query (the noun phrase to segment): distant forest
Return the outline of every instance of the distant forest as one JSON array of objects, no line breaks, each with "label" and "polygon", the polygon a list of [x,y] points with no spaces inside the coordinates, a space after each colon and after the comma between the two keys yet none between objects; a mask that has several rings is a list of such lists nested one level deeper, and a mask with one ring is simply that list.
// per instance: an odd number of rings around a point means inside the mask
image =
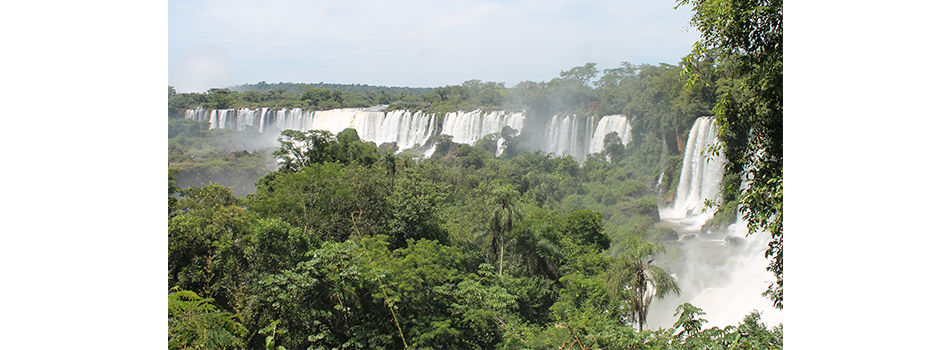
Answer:
[{"label": "distant forest", "polygon": [[441,114],[450,112],[479,110],[486,111],[499,110],[524,111],[529,120],[546,120],[555,115],[594,115],[601,116],[619,114],[635,117],[634,126],[642,131],[666,135],[671,140],[681,139],[698,116],[710,115],[717,98],[716,89],[724,74],[708,60],[691,62],[693,72],[701,77],[701,84],[685,89],[688,79],[680,74],[686,62],[678,64],[636,65],[624,62],[617,68],[599,69],[594,62],[560,72],[559,76],[546,81],[523,81],[510,88],[503,83],[477,80],[469,80],[460,84],[431,88],[403,88],[381,87],[353,84],[269,84],[264,82],[229,88],[213,88],[203,93],[177,93],[172,85],[168,87],[168,104],[170,115],[178,113],[181,109],[202,107],[208,109],[245,108],[300,108],[314,110],[368,107],[376,105],[389,105],[390,109],[423,110],[430,113]]},{"label": "distant forest", "polygon": [[237,92],[245,92],[249,91],[262,92],[273,90],[280,92],[286,92],[295,95],[299,95],[310,89],[325,88],[331,91],[350,92],[358,94],[363,94],[372,92],[378,94],[385,93],[394,95],[398,95],[403,93],[409,95],[420,95],[432,93],[435,88],[428,88],[418,87],[414,88],[408,87],[395,87],[377,86],[362,84],[349,84],[327,83],[322,82],[318,83],[289,83],[285,82],[275,83],[268,83],[264,80],[255,84],[245,84],[226,87],[230,90]]}]

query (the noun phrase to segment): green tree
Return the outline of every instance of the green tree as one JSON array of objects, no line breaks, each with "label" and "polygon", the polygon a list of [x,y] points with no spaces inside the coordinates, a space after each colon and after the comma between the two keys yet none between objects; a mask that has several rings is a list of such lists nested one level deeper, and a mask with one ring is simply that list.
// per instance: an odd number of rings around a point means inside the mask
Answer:
[{"label": "green tree", "polygon": [[241,348],[245,345],[241,338],[248,332],[233,313],[219,311],[214,305],[214,300],[210,298],[202,298],[192,291],[182,290],[173,290],[168,296],[168,349],[224,349]]},{"label": "green tree", "polygon": [[321,247],[308,252],[310,259],[299,263],[292,269],[283,270],[277,274],[269,275],[260,281],[261,291],[254,306],[263,325],[277,320],[287,329],[280,342],[288,349],[325,348],[394,348],[393,336],[398,337],[391,326],[393,320],[387,308],[373,302],[372,294],[378,283],[371,280],[377,276],[373,262],[384,257],[387,251],[384,241],[376,238],[363,239],[356,238],[342,242],[324,242]]},{"label": "green tree", "polygon": [[335,142],[335,138],[330,132],[322,130],[300,131],[288,129],[281,132],[279,139],[280,148],[272,154],[279,162],[281,171],[286,172],[296,172],[309,165],[314,164],[322,163],[330,159],[330,155],[328,149],[331,143]]},{"label": "green tree", "polygon": [[546,277],[552,280],[557,280],[559,276],[558,267],[557,263],[562,255],[556,243],[538,231],[528,228],[519,230],[515,230],[514,234],[509,241],[512,255],[518,259],[524,276],[537,277],[541,276]]},{"label": "green tree", "polygon": [[386,198],[387,209],[390,213],[386,225],[386,234],[391,237],[391,249],[405,248],[409,239],[427,239],[447,243],[448,233],[440,226],[441,220],[439,209],[446,196],[446,189],[443,184],[436,183],[422,176],[415,167],[404,172],[406,176],[401,176],[395,180],[392,191]]},{"label": "green tree", "polygon": [[621,138],[619,137],[617,132],[612,132],[604,136],[604,152],[608,155],[611,162],[619,162],[623,157],[625,149]]},{"label": "green tree", "polygon": [[635,238],[628,248],[609,268],[607,278],[608,291],[612,297],[622,299],[630,315],[631,322],[638,324],[641,331],[646,323],[647,314],[653,298],[661,299],[670,293],[680,294],[680,289],[674,278],[661,268],[652,264],[653,256],[661,252],[665,252],[665,248],[661,245]]},{"label": "green tree", "polygon": [[305,234],[312,234],[317,232],[327,234],[324,230],[328,222],[337,218],[338,210],[344,203],[352,200],[352,189],[345,186],[343,179],[343,169],[339,164],[331,163],[304,167],[297,173],[282,174],[271,181],[267,186],[273,192],[259,192],[252,196],[248,204],[249,208],[258,213],[271,217],[278,217],[294,226],[302,228]]},{"label": "green tree", "polygon": [[520,220],[522,216],[522,212],[518,203],[520,195],[511,185],[503,185],[493,191],[490,200],[490,205],[493,207],[490,218],[491,242],[490,244],[491,250],[497,252],[498,260],[499,275],[503,274],[504,258],[506,240],[516,221]]},{"label": "green tree", "polygon": [[174,178],[175,176],[180,170],[176,168],[168,168],[168,217],[174,216],[177,209],[177,203],[178,199],[174,196],[182,190],[178,186],[177,188]]},{"label": "green tree", "polygon": [[585,246],[596,252],[600,252],[610,247],[610,239],[605,233],[602,225],[603,217],[601,213],[583,209],[570,213],[566,218],[566,224],[564,230],[565,235],[574,241],[574,243],[580,246]]},{"label": "green tree", "polygon": [[[699,29],[701,37],[686,60],[687,72],[691,72],[695,62],[712,56],[721,69],[725,69],[731,77],[720,80],[719,99],[714,109],[720,138],[723,142],[721,149],[727,159],[727,173],[742,174],[747,186],[740,193],[740,207],[752,233],[762,230],[770,233],[771,241],[765,255],[772,258],[769,269],[777,279],[764,294],[772,299],[775,307],[782,309],[783,291],[783,241],[782,210],[783,190],[783,2],[779,0],[679,0],[677,4],[693,6],[694,12],[690,24]],[[692,74],[691,80],[694,84],[699,78],[699,74]]]},{"label": "green tree", "polygon": [[587,63],[583,66],[574,67],[567,71],[561,71],[560,76],[565,79],[574,80],[578,81],[584,85],[588,85],[591,80],[600,72],[596,67],[596,63]]},{"label": "green tree", "polygon": [[247,213],[241,206],[241,201],[234,197],[230,189],[216,184],[211,184],[201,187],[192,187],[182,191],[182,196],[178,201],[176,215],[168,219],[168,268],[169,288],[177,286],[183,289],[196,291],[202,294],[219,299],[219,306],[227,303],[226,296],[225,279],[230,273],[227,263],[234,255],[240,253],[235,244],[243,239],[248,230],[249,222]]},{"label": "green tree", "polygon": [[223,109],[230,108],[234,102],[237,94],[232,91],[228,89],[214,88],[208,90],[206,94],[209,102],[206,103],[206,107],[214,109]]},{"label": "green tree", "polygon": [[453,294],[456,284],[465,279],[464,270],[464,254],[456,248],[442,245],[437,242],[425,239],[415,240],[410,239],[405,249],[398,249],[379,262],[380,282],[381,289],[374,295],[377,302],[390,304],[400,321],[400,326],[405,335],[409,348],[473,348],[472,339],[484,330],[466,329],[465,324],[451,313],[451,309],[459,297]]},{"label": "green tree", "polygon": [[383,164],[387,172],[390,177],[390,188],[394,187],[395,183],[395,177],[397,170],[397,158],[394,153],[389,149],[382,158]]},{"label": "green tree", "polygon": [[677,337],[689,336],[697,333],[702,330],[702,324],[709,321],[698,317],[706,314],[700,309],[687,302],[677,307],[676,312],[679,316],[677,321],[674,323],[673,328],[677,328],[682,327],[684,330],[677,334]]},{"label": "green tree", "polygon": [[435,140],[435,150],[432,156],[433,158],[438,157],[446,157],[453,146],[453,136],[444,134],[440,134]]},{"label": "green tree", "polygon": [[260,185],[264,190],[249,196],[248,207],[255,212],[272,217],[279,217],[294,226],[302,228],[305,234],[317,234],[321,239],[342,241],[354,233],[372,235],[386,228],[386,224],[391,215],[386,196],[389,190],[385,184],[387,179],[381,166],[369,168],[355,164],[344,166],[336,162],[308,166],[296,173],[285,173],[268,179],[269,183]]},{"label": "green tree", "polygon": [[495,343],[499,342],[504,334],[511,331],[512,323],[517,322],[513,310],[517,305],[516,297],[503,287],[495,283],[500,276],[493,274],[490,264],[481,264],[478,268],[478,275],[470,277],[457,283],[451,292],[455,295],[456,299],[452,306],[451,312],[460,322],[462,326],[472,332],[469,348],[496,348]]},{"label": "green tree", "polygon": [[378,150],[375,144],[371,142],[362,142],[356,130],[352,128],[347,128],[338,133],[335,137],[335,142],[331,141],[328,148],[330,158],[323,161],[337,161],[344,164],[355,163],[365,166],[369,166],[375,164],[379,159]]}]

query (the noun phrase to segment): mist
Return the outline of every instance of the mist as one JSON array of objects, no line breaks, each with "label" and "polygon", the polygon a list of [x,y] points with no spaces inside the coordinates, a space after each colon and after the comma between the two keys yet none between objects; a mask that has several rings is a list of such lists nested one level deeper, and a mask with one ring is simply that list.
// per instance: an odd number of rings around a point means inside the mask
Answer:
[{"label": "mist", "polygon": [[700,317],[709,321],[703,328],[720,327],[739,324],[745,316],[754,310],[762,311],[762,321],[770,327],[783,323],[782,311],[774,308],[770,300],[761,295],[776,278],[766,269],[769,263],[764,254],[770,239],[767,233],[756,233],[746,238],[747,227],[745,221],[740,221],[723,231],[695,236],[688,236],[678,242],[665,242],[667,252],[657,258],[657,263],[676,277],[681,289],[681,295],[669,295],[663,299],[654,301],[649,310],[647,324],[648,328],[670,327],[677,319],[674,315],[677,306],[687,302],[702,309],[707,314]]},{"label": "mist", "polygon": [[647,326],[652,329],[671,326],[677,319],[674,315],[677,306],[687,302],[702,309],[707,314],[701,317],[709,321],[704,327],[723,327],[740,323],[744,316],[755,310],[762,311],[761,320],[771,327],[782,323],[782,312],[772,306],[772,301],[761,295],[776,278],[766,269],[770,262],[764,255],[771,237],[766,233],[758,232],[748,236],[747,222],[738,213],[734,224],[713,231],[704,226],[715,214],[715,208],[704,208],[707,201],[720,202],[720,192],[725,158],[703,154],[703,150],[717,143],[717,128],[710,117],[697,118],[690,130],[674,202],[668,207],[659,209],[661,225],[673,228],[677,232],[679,240],[664,243],[668,251],[657,259],[657,264],[676,277],[682,292],[678,295],[669,295],[663,299],[654,301],[648,313]]}]

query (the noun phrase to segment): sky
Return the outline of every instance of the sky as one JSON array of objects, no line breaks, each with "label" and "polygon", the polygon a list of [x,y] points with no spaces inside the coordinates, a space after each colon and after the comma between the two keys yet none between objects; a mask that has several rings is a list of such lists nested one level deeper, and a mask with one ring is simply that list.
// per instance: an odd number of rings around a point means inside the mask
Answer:
[{"label": "sky", "polygon": [[204,92],[211,88],[261,82],[332,83],[419,87],[433,87],[459,84],[472,79],[505,83],[509,88],[522,81],[549,81],[562,71],[594,61],[599,69],[619,67],[624,61],[634,64],[678,63],[690,50],[700,34],[688,25],[691,7],[675,8],[677,2],[640,0],[629,1],[523,0],[503,1],[395,1],[208,0],[190,1],[170,0],[168,4],[168,83],[179,92]]}]

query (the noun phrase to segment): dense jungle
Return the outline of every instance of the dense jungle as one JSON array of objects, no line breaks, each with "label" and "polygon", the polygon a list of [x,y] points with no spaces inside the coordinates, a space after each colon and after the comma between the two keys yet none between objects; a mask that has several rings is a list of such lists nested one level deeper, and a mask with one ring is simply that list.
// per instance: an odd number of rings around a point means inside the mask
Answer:
[{"label": "dense jungle", "polygon": [[[735,13],[731,27],[708,2],[681,0],[696,8],[692,24],[704,32],[703,41],[677,65],[624,64],[603,70],[593,63],[567,69],[548,81],[506,84],[476,80],[436,88],[401,88],[348,84],[259,83],[180,94],[168,86],[168,349],[347,349],[496,349],[687,349],[782,348],[782,325],[766,325],[754,309],[741,322],[723,327],[704,327],[704,305],[680,304],[668,324],[648,324],[651,303],[682,292],[673,269],[687,259],[674,245],[683,235],[661,222],[660,210],[673,204],[692,126],[699,117],[714,116],[722,143],[706,151],[726,157],[719,196],[704,209],[714,213],[702,231],[723,231],[741,217],[753,234],[770,236],[767,256],[774,283],[761,291],[777,309],[782,309],[782,2],[758,4],[754,13]],[[471,144],[436,135],[425,145],[432,155],[366,141],[356,130],[270,130],[212,128],[209,122],[184,118],[186,109],[291,108],[319,110],[374,107],[432,114],[442,123],[446,114],[459,111],[517,111],[525,114],[524,128],[488,134]],[[630,131],[629,142],[615,132],[604,137],[602,150],[582,159],[540,151],[546,123],[555,115],[626,116]]]}]

